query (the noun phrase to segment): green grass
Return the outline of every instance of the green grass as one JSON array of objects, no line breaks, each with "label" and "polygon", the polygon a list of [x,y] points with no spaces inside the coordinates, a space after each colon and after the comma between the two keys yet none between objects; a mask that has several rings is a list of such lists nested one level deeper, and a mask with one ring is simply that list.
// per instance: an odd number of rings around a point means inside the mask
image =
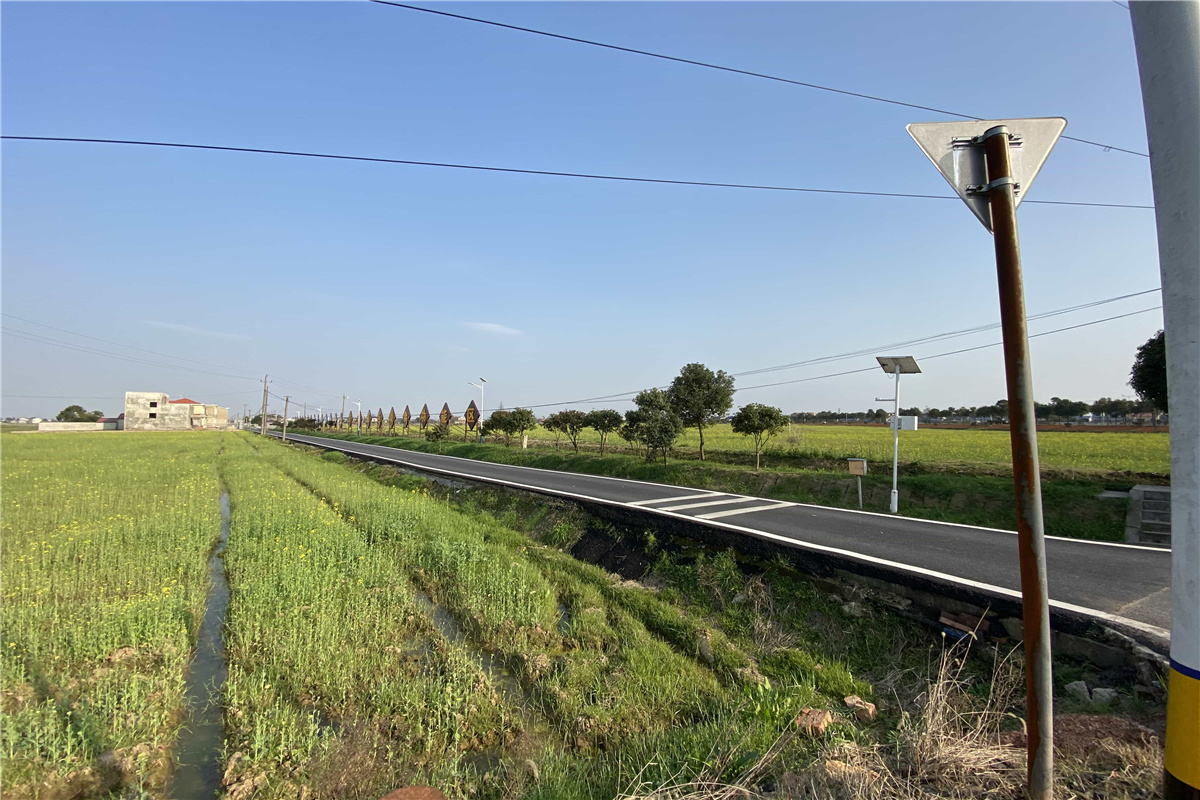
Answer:
[{"label": "green grass", "polygon": [[[219,495],[224,488],[231,498],[231,530],[224,557],[232,595],[224,630],[229,669],[224,691],[225,761],[229,796],[308,799],[374,797],[412,781],[437,785],[451,798],[606,798],[695,778],[733,780],[772,746],[769,774],[808,769],[831,745],[888,743],[903,715],[883,701],[912,702],[925,687],[938,640],[913,623],[873,611],[855,616],[783,564],[742,562],[734,552],[664,550],[650,532],[601,531],[655,558],[651,587],[621,580],[565,552],[599,524],[571,506],[497,490],[467,489],[443,498],[421,479],[244,433],[16,436],[3,447],[3,628],[0,644],[3,714],[3,789],[6,797],[163,796],[165,773],[182,718],[184,675],[208,588],[206,560],[220,533]],[[780,738],[804,706],[831,708],[836,720],[825,739]],[[854,721],[841,699],[851,693],[881,701],[881,718],[870,725]],[[988,672],[975,664],[977,686]]]},{"label": "green grass", "polygon": [[[475,445],[452,441],[433,443],[414,438],[382,436],[366,437],[326,434],[331,437],[494,462],[625,478],[834,507],[858,508],[856,480],[847,474],[826,469],[782,469],[757,472],[750,466],[692,460],[652,463],[637,455],[584,452],[576,454],[569,449],[507,447],[495,444]],[[899,481],[900,514],[919,518],[1015,530],[1016,518],[1011,478],[1000,475],[951,473],[943,471],[906,475],[903,467]],[[1045,528],[1048,535],[1110,541],[1123,541],[1127,500],[1097,499],[1097,495],[1114,484],[1110,479],[1044,477],[1042,483]],[[889,472],[868,474],[863,481],[865,510],[882,512],[888,511],[891,481]],[[1084,439],[1093,435],[1077,434]]]},{"label": "green grass", "polygon": [[[1165,432],[1096,432],[1093,428],[1038,432],[1039,458],[1042,470],[1094,476],[1126,472],[1165,476],[1169,474],[1169,435]],[[840,461],[849,458],[864,458],[889,471],[892,458],[892,432],[885,426],[845,425],[796,425],[792,425],[770,440],[764,450],[764,467],[795,466],[810,462]],[[1010,471],[1011,457],[1009,433],[1004,430],[925,428],[900,433],[900,458],[907,469],[937,469],[941,464],[957,471],[967,468],[989,472]],[[705,429],[705,454],[714,459],[753,464],[753,439],[733,432],[729,424],[722,423]],[[530,433],[531,444],[570,449],[570,441],[539,428]],[[699,438],[696,430],[689,427],[675,446],[679,456],[694,456],[698,450]],[[591,451],[599,447],[599,434],[586,428],[580,437],[580,444]],[[628,447],[615,433],[608,436],[608,446]],[[454,428],[447,442],[462,442],[462,427]],[[415,428],[409,433],[412,439],[419,438]]]},{"label": "green grass", "polygon": [[3,446],[3,514],[0,556],[3,572],[3,634],[0,638],[3,712],[3,788],[5,796],[27,796],[32,787],[44,782],[43,791],[93,793],[121,784],[160,789],[165,775],[165,753],[178,733],[186,667],[208,588],[207,556],[220,534],[218,450],[228,438],[219,434],[78,434],[67,437],[6,437]]}]

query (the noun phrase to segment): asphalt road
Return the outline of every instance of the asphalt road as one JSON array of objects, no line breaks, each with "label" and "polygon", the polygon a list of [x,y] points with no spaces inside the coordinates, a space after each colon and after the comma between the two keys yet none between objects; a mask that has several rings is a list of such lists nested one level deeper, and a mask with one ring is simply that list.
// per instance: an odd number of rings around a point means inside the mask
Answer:
[{"label": "asphalt road", "polygon": [[[680,519],[872,566],[876,570],[899,572],[991,596],[1018,597],[1020,588],[1016,535],[1007,531],[802,504],[630,480],[499,464],[290,433],[288,439],[422,470]],[[1170,624],[1170,551],[1157,548],[1048,537],[1045,544],[1051,609],[1108,621],[1165,638]]]}]

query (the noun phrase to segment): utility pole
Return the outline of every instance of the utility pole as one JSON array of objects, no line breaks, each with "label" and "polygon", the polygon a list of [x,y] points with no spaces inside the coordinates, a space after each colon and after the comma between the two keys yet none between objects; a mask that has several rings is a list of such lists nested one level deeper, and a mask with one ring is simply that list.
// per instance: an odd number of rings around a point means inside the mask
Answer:
[{"label": "utility pole", "polygon": [[288,416],[288,407],[290,399],[290,396],[285,396],[285,405],[283,417],[282,441],[286,442],[286,436]]},{"label": "utility pole", "polygon": [[267,427],[268,381],[268,376],[264,374],[263,389],[263,395],[261,415],[261,429],[260,431],[261,435],[265,435]]},{"label": "utility pole", "polygon": [[302,413],[302,418],[307,419],[307,404],[305,401],[302,405],[303,410]]},{"label": "utility pole", "polygon": [[1156,3],[1133,0],[1130,11],[1144,106],[1155,207],[1165,330],[1170,426],[1172,545],[1172,613],[1163,795],[1166,800],[1200,797],[1200,314],[1200,237],[1196,236],[1200,223],[1200,4],[1196,0]]},{"label": "utility pole", "polygon": [[337,426],[339,430],[341,429],[345,414],[345,406],[347,395],[343,394],[341,397],[342,401],[341,413],[340,413]]}]

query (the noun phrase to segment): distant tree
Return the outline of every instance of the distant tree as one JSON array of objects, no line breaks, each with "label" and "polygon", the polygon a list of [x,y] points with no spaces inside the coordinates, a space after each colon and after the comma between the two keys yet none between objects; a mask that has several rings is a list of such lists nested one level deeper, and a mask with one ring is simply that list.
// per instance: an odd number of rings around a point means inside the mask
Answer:
[{"label": "distant tree", "polygon": [[672,382],[666,393],[672,410],[686,426],[697,428],[699,435],[699,453],[701,461],[705,460],[704,445],[704,428],[712,424],[715,419],[725,414],[732,407],[734,390],[734,378],[723,371],[713,372],[701,363],[691,363],[684,366],[679,374]]},{"label": "distant tree", "polygon": [[732,430],[736,433],[752,436],[755,444],[756,471],[760,471],[760,457],[763,446],[768,442],[770,438],[787,425],[787,419],[779,408],[757,403],[750,403],[740,409],[732,419]]},{"label": "distant tree", "polygon": [[1089,404],[1079,401],[1073,401],[1063,398],[1053,397],[1050,403],[1051,415],[1068,419],[1081,416],[1089,410]]},{"label": "distant tree", "polygon": [[942,417],[946,413],[939,409],[934,407],[929,408],[925,409],[925,416],[929,419],[936,419]]},{"label": "distant tree", "polygon": [[656,452],[661,452],[665,465],[667,461],[667,454],[683,430],[684,424],[681,418],[674,412],[668,394],[655,388],[641,391],[634,399],[636,409],[626,412],[624,425],[621,432],[622,437],[631,442],[646,447],[646,461],[653,460]]},{"label": "distant tree", "polygon": [[920,408],[916,407],[912,407],[907,409],[900,409],[900,415],[905,416],[920,416],[921,412]]},{"label": "distant tree", "polygon": [[511,445],[512,430],[511,425],[511,412],[501,409],[492,413],[489,418],[482,423],[481,434],[487,436],[494,436],[499,435],[503,437],[506,446]]},{"label": "distant tree", "polygon": [[256,426],[261,426],[262,422],[262,417],[261,413],[254,416],[250,419],[250,424]]},{"label": "distant tree", "polygon": [[95,411],[89,412],[83,407],[79,405],[71,405],[60,411],[56,417],[56,420],[62,422],[95,422],[104,416],[103,411]]},{"label": "distant tree", "polygon": [[517,408],[509,411],[509,427],[511,431],[511,435],[519,439],[524,437],[525,434],[537,427],[538,421],[536,417],[530,409],[526,408]]},{"label": "distant tree", "polygon": [[621,426],[623,419],[622,415],[617,411],[612,409],[601,409],[589,412],[585,418],[585,425],[594,429],[600,436],[600,454],[603,455],[606,439],[609,434],[618,430]]},{"label": "distant tree", "polygon": [[1141,400],[1161,412],[1169,412],[1166,363],[1165,334],[1161,330],[1138,349],[1131,371],[1131,377],[1129,384],[1135,391]]},{"label": "distant tree", "polygon": [[439,421],[430,425],[427,429],[425,434],[427,441],[440,441],[447,438],[451,431],[449,423],[443,423]]},{"label": "distant tree", "polygon": [[550,429],[553,421],[554,429],[562,432],[568,437],[576,454],[578,450],[578,438],[587,424],[587,415],[583,412],[575,410],[565,410],[555,414],[543,421],[543,427]]},{"label": "distant tree", "polygon": [[566,433],[566,422],[561,418],[559,413],[555,413],[547,416],[540,423],[542,428],[553,435],[555,440],[555,448],[559,446],[561,440],[561,436]]},{"label": "distant tree", "polygon": [[1106,417],[1123,417],[1135,411],[1136,404],[1131,400],[1102,397],[1093,403],[1090,408],[1091,412]]}]

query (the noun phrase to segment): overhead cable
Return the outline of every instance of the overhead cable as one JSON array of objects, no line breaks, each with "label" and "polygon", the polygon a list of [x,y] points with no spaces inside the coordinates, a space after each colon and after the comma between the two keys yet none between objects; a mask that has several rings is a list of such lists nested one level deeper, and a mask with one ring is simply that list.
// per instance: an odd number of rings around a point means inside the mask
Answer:
[{"label": "overhead cable", "polygon": [[253,380],[247,376],[151,361],[147,359],[106,351],[56,339],[29,332],[8,328],[0,328],[4,335],[18,338],[94,355],[151,366],[238,379]]},{"label": "overhead cable", "polygon": [[[880,371],[879,365],[843,372],[785,381],[737,388],[735,392],[807,382],[851,374]],[[1032,339],[1099,324],[1161,309],[1161,305],[1062,328],[1029,335],[1028,338]],[[930,355],[917,356],[921,360],[929,360],[1001,346],[1004,342],[994,342],[988,344]]]},{"label": "overhead cable", "polygon": [[171,355],[129,345],[122,343],[72,331],[63,328],[22,317],[6,312],[0,312],[5,317],[22,322],[75,336],[161,357],[198,364],[228,371],[241,371],[248,372],[248,370],[239,370],[220,365],[188,358]]},{"label": "overhead cable", "polygon": [[[874,354],[887,350],[951,339],[1000,328],[1002,323],[997,322],[903,341],[879,345],[839,354],[735,373],[731,373],[735,378],[790,369],[841,360],[857,356]],[[1162,291],[1156,288],[1090,302],[1027,316],[1027,321],[1046,319],[1131,298]]]},{"label": "overhead cable", "polygon": [[[801,383],[848,375],[878,371],[879,367],[874,366],[784,381],[735,388],[735,392]],[[595,404],[606,401],[630,400],[640,390],[563,402],[549,403],[519,406],[532,409],[537,408]],[[1057,329],[1029,335],[1031,339],[1086,327],[1153,311],[1162,307],[1162,305]],[[922,361],[1003,345],[1002,341],[989,344],[931,355],[918,356]],[[880,347],[853,355],[863,355],[873,352],[879,352]],[[652,388],[667,389],[667,385]],[[916,342],[923,342],[927,340],[912,340]]]},{"label": "overhead cable", "polygon": [[[700,181],[611,175],[438,162],[271,149],[170,142],[71,137],[27,136],[3,135],[0,139],[31,141],[127,145],[272,155],[457,169],[466,170],[626,182],[823,194],[919,199],[958,200],[958,196],[888,192]],[[1150,205],[1047,200],[1024,200],[1023,204],[1031,204],[1154,210],[1154,206]]]},{"label": "overhead cable", "polygon": [[[135,351],[173,360],[197,364],[231,372],[241,371],[249,374],[242,375],[226,375],[232,377],[258,381],[262,379],[250,371],[173,355],[136,347],[119,342],[85,334],[4,312],[0,312],[4,317],[78,337],[113,345]],[[295,386],[301,389],[320,393],[320,389],[290,382],[275,377],[273,381],[289,386]],[[92,348],[87,349],[95,354],[106,355],[110,357],[119,357],[123,354],[116,354]],[[65,343],[49,337],[42,337],[48,340],[42,343],[63,345],[76,343]],[[165,366],[176,369],[187,369],[187,368],[168,365],[161,365],[148,361],[142,361],[150,365]],[[10,329],[4,329],[9,333],[18,334],[23,332]],[[332,392],[327,396],[335,396]],[[41,336],[37,334],[29,334],[35,336]],[[203,372],[199,370],[192,371]]]},{"label": "overhead cable", "polygon": [[[369,0],[377,4],[389,6],[472,22],[612,50],[752,77],[903,107],[981,122],[984,118],[953,111],[793,79],[648,51],[606,43],[444,11],[431,9],[388,0]],[[1071,136],[1062,136],[1061,138],[1100,148],[1106,151],[1112,150],[1149,158],[1146,153]]]}]

